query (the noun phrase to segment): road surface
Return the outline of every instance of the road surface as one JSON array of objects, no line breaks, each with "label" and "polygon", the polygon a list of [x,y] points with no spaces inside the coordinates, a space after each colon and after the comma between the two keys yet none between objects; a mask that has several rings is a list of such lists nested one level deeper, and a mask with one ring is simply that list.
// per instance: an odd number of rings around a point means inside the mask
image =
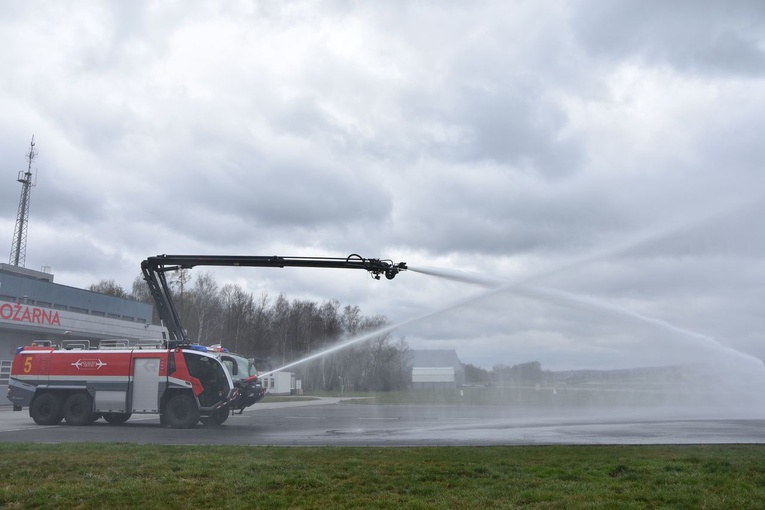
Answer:
[{"label": "road surface", "polygon": [[240,415],[231,416],[223,426],[199,426],[189,430],[178,430],[160,427],[158,417],[154,415],[135,415],[124,425],[110,425],[101,420],[89,426],[77,427],[65,425],[41,426],[34,424],[27,411],[13,412],[9,406],[0,407],[0,441],[55,443],[86,442],[123,442],[141,444],[183,444],[384,446],[603,444],[694,444],[765,443],[765,414],[743,409],[728,409],[723,412],[692,409],[669,409],[641,408],[565,410],[553,408],[523,408],[503,406],[425,405],[375,405],[334,398],[324,398],[315,400],[256,404]]}]

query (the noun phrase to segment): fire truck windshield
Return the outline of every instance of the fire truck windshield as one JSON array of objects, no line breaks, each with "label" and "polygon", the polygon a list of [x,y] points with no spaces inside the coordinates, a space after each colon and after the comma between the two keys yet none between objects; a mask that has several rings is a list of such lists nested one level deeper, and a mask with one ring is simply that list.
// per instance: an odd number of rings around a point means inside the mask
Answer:
[{"label": "fire truck windshield", "polygon": [[221,360],[231,376],[233,380],[239,380],[246,379],[252,376],[257,376],[258,374],[253,361],[238,355],[229,353],[227,353],[221,356]]}]

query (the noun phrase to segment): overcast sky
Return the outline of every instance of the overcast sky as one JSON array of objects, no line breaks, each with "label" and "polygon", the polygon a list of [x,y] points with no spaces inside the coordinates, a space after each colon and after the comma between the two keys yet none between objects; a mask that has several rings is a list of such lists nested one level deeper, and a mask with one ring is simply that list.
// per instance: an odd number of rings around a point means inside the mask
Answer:
[{"label": "overcast sky", "polygon": [[237,282],[252,293],[359,305],[365,314],[385,314],[414,348],[455,348],[462,361],[484,367],[537,360],[548,369],[615,368],[737,357],[732,350],[765,359],[765,199],[765,3],[758,1],[658,1],[300,2],[204,1],[5,2],[0,15],[0,232],[9,255],[21,188],[16,180],[33,134],[37,145],[26,258],[28,269],[50,266],[57,283],[81,287],[112,278],[129,290],[144,257],[161,253],[379,257],[462,279],[506,286],[490,293],[481,285],[408,271],[392,281],[376,281],[356,271],[281,269],[210,270],[220,283]]}]

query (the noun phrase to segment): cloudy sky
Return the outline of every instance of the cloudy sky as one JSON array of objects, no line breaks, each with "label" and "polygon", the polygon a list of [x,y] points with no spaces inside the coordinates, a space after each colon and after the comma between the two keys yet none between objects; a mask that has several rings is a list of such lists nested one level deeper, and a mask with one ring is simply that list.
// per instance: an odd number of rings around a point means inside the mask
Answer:
[{"label": "cloudy sky", "polygon": [[33,133],[37,146],[26,259],[28,269],[50,266],[57,283],[81,287],[112,278],[129,290],[144,257],[161,253],[388,257],[442,277],[411,271],[380,283],[355,271],[283,269],[212,270],[219,283],[236,282],[253,292],[359,305],[366,314],[385,314],[414,348],[455,348],[463,361],[485,367],[536,360],[549,369],[625,367],[737,356],[736,351],[765,359],[765,231],[765,171],[765,4],[759,1],[485,1],[473,2],[235,1],[5,2],[0,17],[0,228],[9,255],[21,187],[16,181]]}]

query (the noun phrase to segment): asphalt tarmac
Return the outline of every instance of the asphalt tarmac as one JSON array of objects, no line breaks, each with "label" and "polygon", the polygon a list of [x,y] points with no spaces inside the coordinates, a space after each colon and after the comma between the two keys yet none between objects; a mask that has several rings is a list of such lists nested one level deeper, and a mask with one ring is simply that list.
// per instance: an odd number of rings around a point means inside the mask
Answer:
[{"label": "asphalt tarmac", "polygon": [[25,410],[16,413],[7,406],[0,407],[0,442],[68,443],[85,442],[117,442],[141,444],[198,444],[319,446],[448,446],[586,444],[698,444],[765,443],[765,413],[748,409],[669,409],[651,408],[587,409],[525,408],[503,406],[393,405],[375,405],[334,398],[323,398],[318,400],[257,404],[240,415],[231,416],[222,426],[198,426],[192,429],[180,430],[160,427],[157,415],[135,415],[123,425],[110,425],[101,420],[89,426],[37,426]]}]

